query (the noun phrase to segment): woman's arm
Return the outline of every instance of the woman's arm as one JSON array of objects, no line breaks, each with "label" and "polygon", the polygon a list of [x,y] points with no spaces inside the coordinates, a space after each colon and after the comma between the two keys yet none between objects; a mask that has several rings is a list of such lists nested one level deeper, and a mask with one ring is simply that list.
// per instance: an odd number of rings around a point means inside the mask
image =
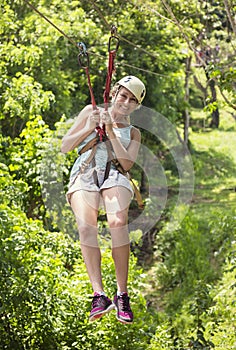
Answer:
[{"label": "woman's arm", "polygon": [[100,118],[100,112],[97,108],[97,110],[93,110],[93,108],[90,104],[81,111],[73,126],[72,127],[64,137],[63,137],[61,145],[61,151],[62,153],[66,153],[72,150],[80,144],[95,128]]}]

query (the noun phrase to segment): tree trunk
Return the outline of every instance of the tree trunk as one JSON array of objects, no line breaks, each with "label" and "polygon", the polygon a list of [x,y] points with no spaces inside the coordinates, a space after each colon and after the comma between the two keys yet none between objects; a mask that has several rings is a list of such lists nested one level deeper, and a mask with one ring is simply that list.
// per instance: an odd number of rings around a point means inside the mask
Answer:
[{"label": "tree trunk", "polygon": [[[213,127],[218,128],[219,126],[219,110],[217,106],[216,108],[212,113],[212,119],[210,125],[210,127],[215,128]],[[217,96],[216,92],[215,81],[211,79],[209,82],[209,84],[212,96],[212,102],[218,101],[217,100]]]},{"label": "tree trunk", "polygon": [[[211,92],[211,103],[213,103],[217,101],[217,98],[216,85],[214,80],[210,78],[210,77],[207,71],[205,69],[205,72],[207,79]],[[210,123],[210,127],[213,128],[218,128],[219,126],[219,121],[220,117],[219,114],[219,110],[217,106],[216,108],[212,113],[212,118]]]},{"label": "tree trunk", "polygon": [[186,59],[185,78],[185,94],[184,99],[185,103],[184,120],[184,142],[186,146],[188,144],[189,130],[190,113],[189,112],[189,81],[191,70],[191,64],[192,56],[188,56]]},{"label": "tree trunk", "polygon": [[141,173],[141,177],[140,190],[141,193],[147,193],[148,189],[147,188],[147,181],[145,175],[145,173],[142,169]]}]

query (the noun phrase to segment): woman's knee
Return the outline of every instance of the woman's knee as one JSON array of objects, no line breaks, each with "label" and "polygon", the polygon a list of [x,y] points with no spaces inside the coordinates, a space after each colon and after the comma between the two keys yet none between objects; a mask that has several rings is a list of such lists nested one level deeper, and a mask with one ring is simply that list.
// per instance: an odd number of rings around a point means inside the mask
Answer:
[{"label": "woman's knee", "polygon": [[112,247],[118,247],[129,244],[129,234],[128,230],[127,217],[124,215],[118,215],[120,216],[115,216],[111,218],[108,221],[110,229],[111,236],[112,242]]},{"label": "woman's knee", "polygon": [[120,247],[126,245],[127,245],[130,243],[129,234],[127,227],[122,227],[124,228],[119,227],[121,228],[113,228],[110,230],[111,234],[112,249],[113,248]]},{"label": "woman's knee", "polygon": [[77,220],[77,225],[79,233],[80,242],[81,244],[93,247],[98,247],[98,241],[97,236],[98,232],[97,225],[88,224],[84,222]]}]

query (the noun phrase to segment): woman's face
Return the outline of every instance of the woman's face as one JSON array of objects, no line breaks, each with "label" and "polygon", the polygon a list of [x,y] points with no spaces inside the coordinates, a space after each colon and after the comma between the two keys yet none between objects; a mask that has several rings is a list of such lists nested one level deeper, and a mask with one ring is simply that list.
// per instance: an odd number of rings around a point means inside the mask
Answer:
[{"label": "woman's face", "polygon": [[137,107],[138,106],[138,102],[136,98],[130,91],[123,87],[121,87],[117,94],[117,95],[114,102],[114,107],[116,112],[122,115],[128,115],[134,111]]}]

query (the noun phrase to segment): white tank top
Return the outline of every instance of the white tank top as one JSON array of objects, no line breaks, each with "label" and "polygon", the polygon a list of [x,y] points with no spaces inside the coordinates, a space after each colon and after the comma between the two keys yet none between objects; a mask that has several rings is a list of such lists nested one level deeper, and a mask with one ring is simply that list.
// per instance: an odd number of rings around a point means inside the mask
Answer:
[{"label": "white tank top", "polygon": [[[95,165],[97,169],[105,171],[108,158],[107,150],[105,142],[98,142],[95,157]],[[120,141],[123,146],[127,149],[130,143],[131,139],[131,130],[134,126],[130,125],[129,126],[121,128],[113,128],[113,130],[115,134]],[[91,153],[91,149],[85,152],[77,158],[72,168],[70,177],[71,179],[75,177],[80,171],[82,163],[86,161]],[[78,152],[92,139],[96,136],[96,132],[94,131],[80,144],[78,148]],[[91,162],[88,167],[88,168],[92,168],[92,162]]]}]

